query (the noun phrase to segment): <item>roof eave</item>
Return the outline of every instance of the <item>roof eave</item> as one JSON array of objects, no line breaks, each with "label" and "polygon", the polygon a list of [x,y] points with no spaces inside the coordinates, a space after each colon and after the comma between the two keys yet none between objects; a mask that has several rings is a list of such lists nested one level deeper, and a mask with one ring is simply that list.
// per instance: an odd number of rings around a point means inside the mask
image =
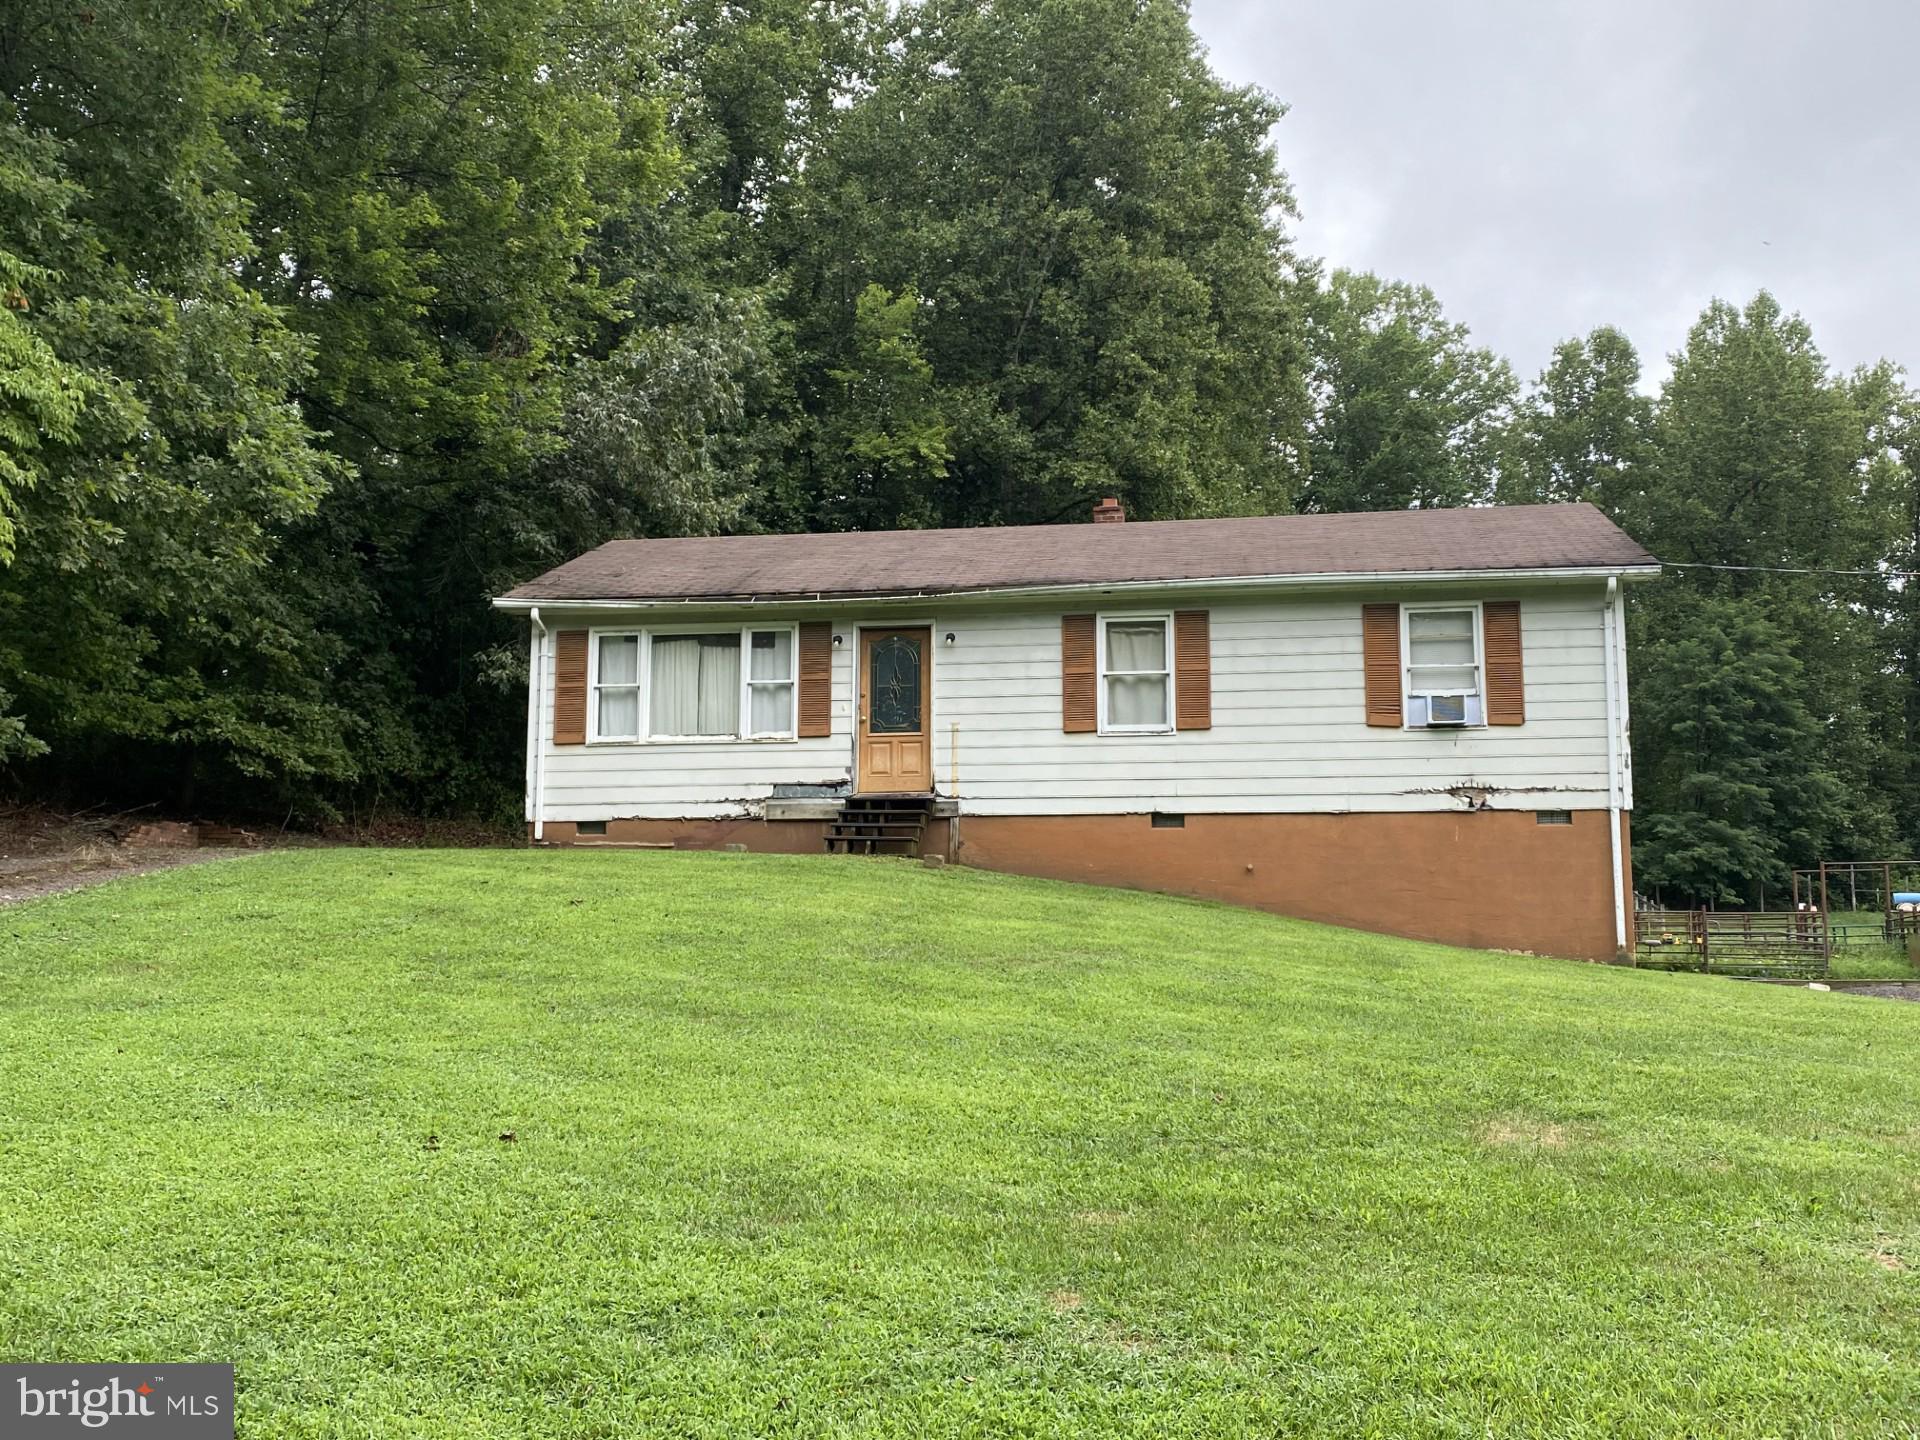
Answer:
[{"label": "roof eave", "polygon": [[493,598],[493,608],[521,614],[541,606],[557,608],[598,608],[816,605],[827,603],[992,598],[1052,598],[1094,593],[1132,593],[1178,590],[1297,589],[1341,586],[1438,584],[1615,578],[1630,580],[1658,576],[1662,566],[1652,563],[1525,568],[1390,572],[1376,571],[1089,582],[1025,586],[991,586],[879,591],[826,591],[803,593],[672,596],[532,597],[505,595]]}]

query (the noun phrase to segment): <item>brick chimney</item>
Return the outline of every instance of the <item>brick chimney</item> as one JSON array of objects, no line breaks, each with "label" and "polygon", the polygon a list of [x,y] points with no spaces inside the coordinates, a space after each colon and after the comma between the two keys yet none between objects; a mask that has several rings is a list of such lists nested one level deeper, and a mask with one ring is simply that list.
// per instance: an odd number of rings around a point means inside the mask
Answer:
[{"label": "brick chimney", "polygon": [[1105,497],[1092,508],[1092,519],[1094,523],[1123,523],[1126,517],[1122,503],[1115,497]]}]

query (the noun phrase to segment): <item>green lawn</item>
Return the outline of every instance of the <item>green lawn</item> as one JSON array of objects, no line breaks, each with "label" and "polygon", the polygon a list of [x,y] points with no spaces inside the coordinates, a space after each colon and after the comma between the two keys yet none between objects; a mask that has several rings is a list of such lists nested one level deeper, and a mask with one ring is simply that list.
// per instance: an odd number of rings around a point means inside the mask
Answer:
[{"label": "green lawn", "polygon": [[1877,938],[1884,916],[1878,911],[1853,912],[1837,911],[1831,917],[1834,926],[1847,932],[1847,943],[1835,943],[1830,972],[1835,978],[1886,978],[1909,979],[1919,978],[1903,947]]},{"label": "green lawn", "polygon": [[1920,1407],[1920,1005],[1416,945],[1190,902],[885,861],[646,853],[329,851],[198,866],[0,912],[0,1358],[237,1361],[245,1436],[1910,1434]]},{"label": "green lawn", "polygon": [[1829,977],[1843,979],[1920,979],[1902,950],[1890,944],[1834,947],[1829,970]]}]

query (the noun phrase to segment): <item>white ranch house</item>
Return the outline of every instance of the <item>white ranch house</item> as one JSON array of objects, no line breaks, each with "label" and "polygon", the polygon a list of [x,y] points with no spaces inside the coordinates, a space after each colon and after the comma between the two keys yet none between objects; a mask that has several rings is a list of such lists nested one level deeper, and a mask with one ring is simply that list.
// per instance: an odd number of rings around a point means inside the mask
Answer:
[{"label": "white ranch house", "polygon": [[986,868],[1208,895],[1301,916],[1443,940],[1612,960],[1627,949],[1631,775],[1621,584],[1658,571],[1650,555],[1589,505],[1133,523],[1104,501],[1091,524],[935,531],[611,541],[496,600],[531,623],[526,816],[536,843],[937,854]]}]

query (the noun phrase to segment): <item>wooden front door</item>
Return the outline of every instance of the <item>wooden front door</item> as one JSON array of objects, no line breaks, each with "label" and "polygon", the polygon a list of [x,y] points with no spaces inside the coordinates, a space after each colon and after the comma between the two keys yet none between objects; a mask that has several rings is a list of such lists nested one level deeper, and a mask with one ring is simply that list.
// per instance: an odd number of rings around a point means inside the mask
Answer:
[{"label": "wooden front door", "polygon": [[929,715],[930,687],[930,630],[923,628],[861,630],[860,711],[857,726],[857,787],[860,792],[897,793],[927,792],[933,789]]}]

